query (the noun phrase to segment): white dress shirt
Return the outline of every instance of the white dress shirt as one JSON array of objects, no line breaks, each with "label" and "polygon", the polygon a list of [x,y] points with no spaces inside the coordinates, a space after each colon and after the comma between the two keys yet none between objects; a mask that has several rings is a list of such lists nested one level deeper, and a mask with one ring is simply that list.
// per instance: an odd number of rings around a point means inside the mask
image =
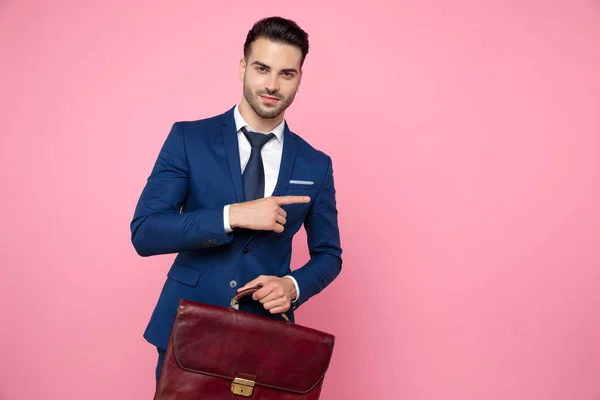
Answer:
[{"label": "white dress shirt", "polygon": [[[285,121],[283,121],[270,132],[276,136],[265,144],[261,151],[265,175],[265,191],[264,196],[267,197],[271,196],[275,188],[278,179],[283,147]],[[256,131],[244,120],[239,111],[239,104],[234,109],[234,116],[237,132],[240,161],[242,174],[249,160],[251,152],[251,145],[241,130],[245,126],[247,130]],[[224,206],[224,228],[227,233],[232,232],[229,222],[229,205]],[[297,297],[292,301],[295,302],[299,299],[300,291],[297,281],[294,277],[287,275],[293,282],[296,288]]]}]

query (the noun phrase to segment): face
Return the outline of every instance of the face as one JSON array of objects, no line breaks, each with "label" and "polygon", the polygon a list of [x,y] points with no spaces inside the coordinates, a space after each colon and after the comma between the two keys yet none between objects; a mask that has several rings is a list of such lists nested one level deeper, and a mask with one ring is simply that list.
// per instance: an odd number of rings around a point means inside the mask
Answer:
[{"label": "face", "polygon": [[300,65],[302,56],[301,50],[295,46],[273,42],[264,38],[259,38],[253,42],[248,60],[242,59],[240,63],[240,78],[244,83],[244,99],[259,117],[265,119],[274,119],[281,115],[292,103],[301,81]]}]

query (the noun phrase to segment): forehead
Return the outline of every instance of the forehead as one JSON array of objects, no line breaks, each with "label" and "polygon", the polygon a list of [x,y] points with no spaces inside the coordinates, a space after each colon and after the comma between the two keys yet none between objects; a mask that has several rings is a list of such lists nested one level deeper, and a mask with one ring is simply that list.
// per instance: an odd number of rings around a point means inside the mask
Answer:
[{"label": "forehead", "polygon": [[275,42],[265,38],[259,38],[252,43],[248,62],[250,64],[256,61],[260,62],[272,68],[277,69],[300,68],[302,53],[298,47],[287,44]]}]

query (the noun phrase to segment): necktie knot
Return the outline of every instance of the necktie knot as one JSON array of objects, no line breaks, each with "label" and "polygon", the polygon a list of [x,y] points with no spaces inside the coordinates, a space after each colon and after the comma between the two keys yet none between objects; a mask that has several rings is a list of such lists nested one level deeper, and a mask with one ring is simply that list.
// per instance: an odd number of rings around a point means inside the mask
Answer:
[{"label": "necktie knot", "polygon": [[249,131],[243,126],[242,131],[249,142],[252,148],[261,149],[270,140],[276,136],[272,133],[268,134],[263,134],[256,132]]}]

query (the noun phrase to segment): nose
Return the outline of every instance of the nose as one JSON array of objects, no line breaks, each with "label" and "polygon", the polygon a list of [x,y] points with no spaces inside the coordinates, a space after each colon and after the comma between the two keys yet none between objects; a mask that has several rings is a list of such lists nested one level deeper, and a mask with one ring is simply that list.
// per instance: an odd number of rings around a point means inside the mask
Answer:
[{"label": "nose", "polygon": [[278,78],[276,73],[273,73],[268,75],[265,82],[265,87],[270,93],[274,93],[278,91],[279,89],[279,83]]}]

